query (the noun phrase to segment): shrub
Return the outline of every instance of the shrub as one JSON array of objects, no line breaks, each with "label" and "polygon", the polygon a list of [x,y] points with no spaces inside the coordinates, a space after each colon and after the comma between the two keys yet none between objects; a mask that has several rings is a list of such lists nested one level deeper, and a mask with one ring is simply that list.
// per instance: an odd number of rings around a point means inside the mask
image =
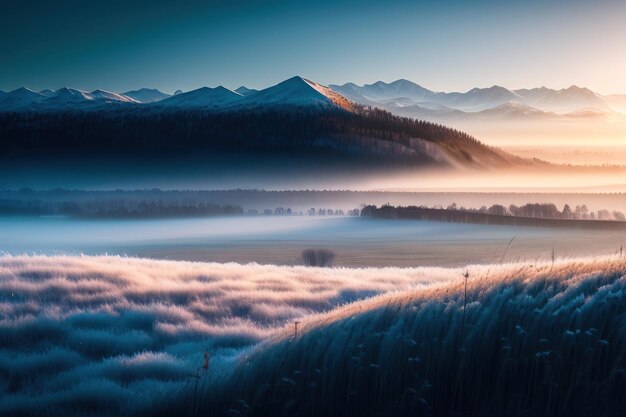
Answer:
[{"label": "shrub", "polygon": [[332,250],[324,249],[305,249],[301,255],[304,265],[308,266],[321,267],[330,267],[333,265],[336,255]]}]

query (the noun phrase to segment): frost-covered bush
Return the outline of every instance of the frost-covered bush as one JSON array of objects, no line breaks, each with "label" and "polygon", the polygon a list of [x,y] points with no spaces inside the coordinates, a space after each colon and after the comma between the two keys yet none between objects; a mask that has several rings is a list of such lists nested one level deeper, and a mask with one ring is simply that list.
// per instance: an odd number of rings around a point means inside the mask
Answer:
[{"label": "frost-covered bush", "polygon": [[303,251],[301,255],[304,265],[308,266],[319,267],[329,267],[333,265],[336,255],[332,250],[324,249],[307,249]]}]

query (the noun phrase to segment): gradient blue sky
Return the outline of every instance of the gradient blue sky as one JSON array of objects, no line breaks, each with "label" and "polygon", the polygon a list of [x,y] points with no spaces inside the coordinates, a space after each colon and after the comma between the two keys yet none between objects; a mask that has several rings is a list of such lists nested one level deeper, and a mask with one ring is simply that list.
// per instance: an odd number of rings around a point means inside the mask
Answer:
[{"label": "gradient blue sky", "polygon": [[0,17],[0,90],[9,90],[22,86],[38,89],[66,86],[90,90],[97,88],[120,91],[144,87],[154,87],[170,92],[220,84],[233,88],[242,84],[259,89],[298,74],[325,84],[351,81],[359,83],[407,78],[435,90],[464,90],[496,84],[512,88],[546,86],[560,88],[575,84],[589,87],[602,93],[626,93],[626,1],[530,0],[516,2],[443,0],[437,1],[221,1],[111,0],[107,1],[47,0],[4,0]]}]

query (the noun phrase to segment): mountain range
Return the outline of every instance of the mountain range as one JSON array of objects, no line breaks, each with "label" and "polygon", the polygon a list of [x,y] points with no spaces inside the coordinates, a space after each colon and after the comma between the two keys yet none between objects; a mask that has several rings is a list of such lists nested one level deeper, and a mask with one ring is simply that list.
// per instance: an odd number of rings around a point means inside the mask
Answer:
[{"label": "mountain range", "polygon": [[372,84],[358,85],[351,83],[330,86],[334,91],[359,104],[382,108],[399,115],[441,122],[463,119],[487,120],[492,119],[521,119],[530,120],[596,118],[615,114],[619,109],[616,103],[622,103],[621,96],[603,96],[587,88],[575,86],[558,90],[545,87],[538,88],[510,90],[500,86],[494,86],[486,88],[474,88],[466,92],[435,92],[408,80],[401,79],[390,83],[379,81]]},{"label": "mountain range", "polygon": [[140,103],[152,103],[160,101],[172,96],[170,94],[164,93],[156,89],[142,88],[138,90],[127,91],[121,95],[132,99]]},{"label": "mountain range", "polygon": [[315,107],[336,106],[349,110],[353,103],[380,108],[402,116],[444,123],[448,121],[468,119],[528,119],[535,120],[583,118],[599,118],[622,111],[626,106],[626,96],[603,96],[586,88],[574,86],[564,89],[557,90],[544,87],[538,88],[510,90],[500,86],[485,88],[474,88],[466,92],[436,92],[408,80],[402,79],[387,83],[379,81],[372,84],[358,85],[354,83],[324,86],[301,77],[296,76],[273,86],[260,90],[253,89],[241,86],[234,90],[221,86],[213,88],[205,87],[172,95],[153,89],[144,88],[120,93],[98,90],[88,92],[70,88],[49,89],[38,92],[23,88],[8,92],[0,92],[0,111],[75,109],[99,109],[104,106],[123,105],[145,105],[163,108],[201,108],[217,110],[221,109],[250,108],[262,106],[311,106]]},{"label": "mountain range", "polygon": [[9,111],[40,110],[45,111],[71,109],[101,109],[108,106],[142,105],[160,109],[171,108],[175,109],[188,108],[220,110],[218,109],[256,108],[268,106],[273,107],[287,106],[292,107],[312,107],[317,108],[336,107],[348,110],[353,106],[352,102],[333,90],[309,80],[296,76],[262,90],[255,90],[241,86],[236,91],[220,86],[214,88],[202,87],[195,90],[170,95],[155,89],[143,89],[119,93],[97,90],[89,92],[68,88],[35,92],[24,87],[7,93],[0,93],[0,111]]}]

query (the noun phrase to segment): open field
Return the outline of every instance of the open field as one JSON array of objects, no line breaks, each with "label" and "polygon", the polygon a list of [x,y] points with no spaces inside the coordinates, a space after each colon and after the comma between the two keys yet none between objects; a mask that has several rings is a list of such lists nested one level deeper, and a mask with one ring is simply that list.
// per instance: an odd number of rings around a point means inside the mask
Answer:
[{"label": "open field", "polygon": [[[455,267],[476,263],[486,264],[524,260],[535,262],[550,259],[553,248],[560,258],[597,255],[619,252],[619,248],[626,243],[626,230],[587,230],[571,228],[552,228],[448,223],[410,220],[392,220],[346,217],[310,216],[242,216],[244,217],[143,220],[82,220],[60,217],[0,217],[0,228],[3,238],[0,242],[0,250],[14,255],[29,254],[57,255],[62,254],[85,254],[89,255],[114,254],[146,258],[216,262],[226,262],[295,265],[300,263],[301,252],[308,248],[329,248],[337,254],[335,265],[346,267],[397,267],[438,266]],[[515,237],[507,251],[507,244]]]},{"label": "open field", "polygon": [[[473,411],[477,415],[494,415],[494,406],[501,415],[516,415],[527,406],[531,411],[584,416],[596,405],[596,415],[611,415],[624,410],[624,370],[626,315],[625,284],[626,261],[616,256],[501,265],[469,266],[466,318],[463,327],[463,269],[432,268],[330,269],[277,266],[176,262],[114,257],[51,257],[7,256],[0,258],[0,388],[0,415],[155,415],[155,409],[166,415],[192,415],[193,383],[189,378],[203,362],[204,350],[212,354],[208,371],[201,370],[198,407],[210,415],[226,415],[231,408],[241,414],[274,415],[289,403],[290,415],[387,415],[449,413],[447,405]],[[298,338],[293,339],[293,321],[301,321]]]}]

